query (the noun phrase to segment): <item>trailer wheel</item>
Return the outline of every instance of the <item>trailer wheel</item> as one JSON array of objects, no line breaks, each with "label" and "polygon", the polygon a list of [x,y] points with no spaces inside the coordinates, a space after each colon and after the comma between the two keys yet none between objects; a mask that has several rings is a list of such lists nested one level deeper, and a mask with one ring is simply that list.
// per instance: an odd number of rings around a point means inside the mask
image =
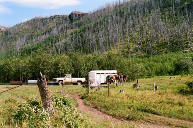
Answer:
[{"label": "trailer wheel", "polygon": [[78,80],[77,85],[81,85],[82,83],[83,82],[79,81]]}]

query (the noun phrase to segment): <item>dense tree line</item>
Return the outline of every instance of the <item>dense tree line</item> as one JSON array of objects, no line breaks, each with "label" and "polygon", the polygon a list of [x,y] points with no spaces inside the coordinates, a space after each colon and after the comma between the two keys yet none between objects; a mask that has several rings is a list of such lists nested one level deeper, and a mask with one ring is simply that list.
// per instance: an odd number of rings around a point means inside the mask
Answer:
[{"label": "dense tree line", "polygon": [[0,82],[8,82],[12,80],[19,80],[26,81],[32,79],[37,79],[40,71],[46,74],[48,80],[51,80],[56,77],[61,77],[67,74],[72,74],[73,77],[88,77],[88,72],[92,70],[118,70],[118,72],[128,75],[130,80],[135,80],[136,78],[157,76],[162,75],[171,75],[188,74],[192,74],[193,63],[192,56],[193,58],[193,53],[172,53],[163,55],[159,55],[152,57],[140,58],[132,57],[132,58],[110,53],[102,55],[98,54],[88,54],[88,55],[80,53],[74,53],[69,55],[59,54],[52,55],[42,51],[38,51],[38,54],[32,54],[31,56],[19,57],[15,57],[4,59],[0,61]]}]

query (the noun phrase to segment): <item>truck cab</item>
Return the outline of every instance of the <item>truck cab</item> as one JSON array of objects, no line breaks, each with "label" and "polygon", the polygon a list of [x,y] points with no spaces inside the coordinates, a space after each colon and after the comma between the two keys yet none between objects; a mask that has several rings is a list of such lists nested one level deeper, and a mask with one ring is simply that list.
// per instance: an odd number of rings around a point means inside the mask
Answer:
[{"label": "truck cab", "polygon": [[81,85],[81,84],[86,82],[86,79],[84,78],[72,78],[71,74],[66,74],[65,77],[55,78],[54,77],[55,82],[58,82],[59,84],[60,85],[65,83],[69,83]]}]

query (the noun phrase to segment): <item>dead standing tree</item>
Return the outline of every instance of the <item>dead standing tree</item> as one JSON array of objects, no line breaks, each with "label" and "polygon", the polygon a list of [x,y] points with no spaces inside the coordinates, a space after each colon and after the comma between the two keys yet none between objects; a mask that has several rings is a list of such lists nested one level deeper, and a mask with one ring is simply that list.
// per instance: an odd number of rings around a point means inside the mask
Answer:
[{"label": "dead standing tree", "polygon": [[54,111],[53,104],[50,94],[48,88],[46,80],[46,76],[41,73],[40,72],[40,77],[37,84],[38,86],[41,98],[41,100],[43,104],[44,109],[48,111],[48,113],[52,114],[56,113]]}]

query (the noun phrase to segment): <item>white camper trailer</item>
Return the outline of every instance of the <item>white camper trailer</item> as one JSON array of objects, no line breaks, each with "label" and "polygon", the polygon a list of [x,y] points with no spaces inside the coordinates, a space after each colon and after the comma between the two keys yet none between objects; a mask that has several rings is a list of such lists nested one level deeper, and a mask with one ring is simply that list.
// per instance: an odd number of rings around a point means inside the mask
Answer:
[{"label": "white camper trailer", "polygon": [[89,85],[92,86],[97,86],[101,84],[105,84],[106,82],[106,77],[109,75],[117,75],[117,70],[96,70],[94,71],[90,71],[89,74]]}]

